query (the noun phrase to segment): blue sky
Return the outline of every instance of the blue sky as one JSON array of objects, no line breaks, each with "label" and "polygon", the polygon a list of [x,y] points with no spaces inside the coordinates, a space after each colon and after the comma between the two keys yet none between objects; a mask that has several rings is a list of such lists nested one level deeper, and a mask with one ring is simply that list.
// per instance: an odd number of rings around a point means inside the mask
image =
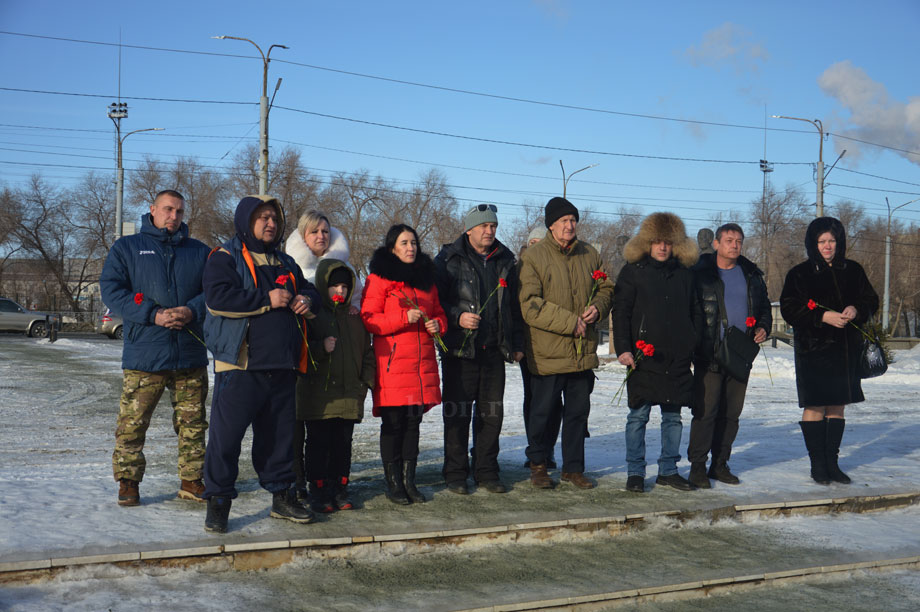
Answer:
[{"label": "blue sky", "polygon": [[[131,109],[121,131],[163,126],[164,132],[132,135],[125,143],[125,166],[129,170],[147,153],[170,160],[188,154],[211,166],[224,167],[242,142],[257,142],[262,66],[248,42],[210,39],[221,34],[248,37],[263,46],[286,44],[272,53],[268,88],[283,77],[269,124],[273,151],[287,144],[301,147],[303,163],[318,175],[363,170],[408,184],[432,167],[440,168],[463,206],[484,201],[498,203],[503,222],[561,192],[560,158],[569,171],[597,163],[570,181],[567,195],[577,206],[610,215],[623,205],[648,213],[666,209],[682,216],[691,230],[703,226],[717,212],[739,219],[762,190],[765,113],[821,119],[828,133],[823,155],[828,168],[844,148],[848,152],[828,177],[825,205],[847,198],[864,205],[870,214],[885,215],[885,196],[894,206],[920,197],[920,42],[920,4],[914,0],[874,2],[616,2],[612,1],[404,2],[132,2],[1,0],[0,5],[0,181],[16,187],[35,171],[68,186],[89,168],[112,173],[114,130],[105,110],[117,93],[118,40],[122,40],[121,94]],[[775,169],[770,178],[775,186],[799,185],[814,200],[813,166],[818,154],[818,132],[807,123],[767,119],[766,154]],[[901,220],[920,223],[919,201],[896,213]],[[242,103],[167,102],[134,97]],[[13,90],[50,91],[103,97],[60,95]],[[132,48],[127,45],[198,52],[188,53]],[[841,135],[886,146],[867,145]],[[77,39],[84,43],[37,37]]]}]

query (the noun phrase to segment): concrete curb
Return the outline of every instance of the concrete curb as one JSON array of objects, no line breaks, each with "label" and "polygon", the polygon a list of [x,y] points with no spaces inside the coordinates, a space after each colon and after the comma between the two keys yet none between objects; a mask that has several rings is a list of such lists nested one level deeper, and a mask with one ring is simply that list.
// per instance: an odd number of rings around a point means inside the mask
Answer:
[{"label": "concrete curb", "polygon": [[[691,520],[742,520],[745,516],[778,517],[846,512],[862,513],[905,507],[920,503],[920,492],[725,506],[706,510],[677,510],[561,520],[413,533],[245,542],[155,550],[146,550],[68,557],[51,556],[44,558],[0,563],[0,584],[37,582],[51,579],[61,572],[80,566],[110,564],[140,572],[149,567],[190,567],[218,562],[220,569],[244,571],[278,567],[299,558],[335,558],[366,557],[378,554],[411,554],[428,552],[441,547],[485,547],[496,544],[520,541],[550,541],[557,537],[608,537],[643,528],[652,520],[670,519],[681,523]],[[706,588],[717,585],[703,583],[699,586],[667,585],[668,591]],[[732,578],[730,582],[766,580],[762,574],[754,577]],[[554,600],[540,605],[573,605],[570,603],[556,604]],[[640,589],[637,596],[653,595]],[[513,610],[505,607],[484,609]],[[781,578],[770,574],[772,580]]]},{"label": "concrete curb", "polygon": [[920,569],[920,556],[890,559],[826,566],[817,566],[784,571],[657,586],[562,598],[507,604],[460,610],[455,612],[521,612],[535,610],[564,610],[568,612],[583,612],[599,609],[608,609],[615,606],[671,601],[701,597],[744,588],[766,587],[787,582],[799,581],[823,575],[844,574],[856,571],[879,571],[899,569]]}]

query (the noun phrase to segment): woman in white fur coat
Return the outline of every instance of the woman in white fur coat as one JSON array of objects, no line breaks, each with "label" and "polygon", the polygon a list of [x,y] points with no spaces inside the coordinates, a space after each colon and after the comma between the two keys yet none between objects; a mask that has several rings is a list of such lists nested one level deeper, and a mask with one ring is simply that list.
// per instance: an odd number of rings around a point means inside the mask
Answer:
[{"label": "woman in white fur coat", "polygon": [[360,313],[360,300],[363,293],[363,284],[349,260],[350,252],[348,242],[342,233],[331,225],[328,219],[323,213],[314,210],[306,212],[299,218],[296,230],[287,239],[284,250],[287,254],[291,255],[300,267],[305,278],[315,284],[316,269],[320,261],[327,258],[333,258],[345,262],[357,278],[352,301],[353,314]]},{"label": "woman in white fur coat", "polygon": [[[342,233],[337,229],[332,227],[327,217],[322,213],[314,210],[305,213],[299,218],[296,230],[288,237],[284,249],[299,265],[306,280],[315,284],[318,264],[324,259],[331,258],[343,261],[354,273],[355,271],[349,261],[350,251],[347,241]],[[306,502],[308,497],[306,486],[304,457],[305,431],[305,421],[297,421],[294,437],[294,459],[293,468],[296,479],[295,487],[302,502]],[[363,284],[355,272],[355,284],[349,314],[357,317],[360,313],[360,303],[363,292]],[[299,402],[305,396],[298,392],[297,397]],[[307,413],[299,407],[297,413]],[[298,381],[299,388],[302,381]]]}]

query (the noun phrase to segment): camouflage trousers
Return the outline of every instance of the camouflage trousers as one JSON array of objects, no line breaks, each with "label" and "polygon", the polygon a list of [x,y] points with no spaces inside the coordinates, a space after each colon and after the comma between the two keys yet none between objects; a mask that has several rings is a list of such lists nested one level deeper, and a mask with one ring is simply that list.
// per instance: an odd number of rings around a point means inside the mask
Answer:
[{"label": "camouflage trousers", "polygon": [[124,369],[123,387],[117,423],[115,448],[112,458],[114,478],[141,481],[145,473],[146,461],[143,448],[153,412],[165,389],[169,389],[173,412],[173,427],[178,437],[178,473],[181,480],[199,480],[202,476],[208,423],[206,419],[206,400],[208,392],[207,367],[171,371],[151,372]]}]

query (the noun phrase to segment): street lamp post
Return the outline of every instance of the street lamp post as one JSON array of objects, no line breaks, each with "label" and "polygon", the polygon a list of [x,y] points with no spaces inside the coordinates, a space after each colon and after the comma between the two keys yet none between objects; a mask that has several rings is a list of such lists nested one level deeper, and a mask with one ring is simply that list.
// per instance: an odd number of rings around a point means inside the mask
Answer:
[{"label": "street lamp post", "polygon": [[116,198],[115,241],[123,236],[123,195],[124,189],[123,144],[127,137],[136,133],[150,131],[161,131],[165,128],[148,128],[131,131],[122,136],[120,129],[120,119],[127,117],[127,105],[123,103],[119,104],[112,103],[108,115],[113,121],[116,129],[117,152],[116,155]]},{"label": "street lamp post", "polygon": [[883,306],[882,315],[882,328],[888,330],[889,320],[890,296],[890,264],[891,242],[891,224],[892,214],[899,209],[912,203],[920,201],[920,197],[895,207],[894,209],[891,208],[887,196],[886,199],[886,205],[888,209],[888,218],[886,236],[885,263],[884,286]]},{"label": "street lamp post", "polygon": [[273,48],[278,47],[284,49],[288,49],[286,45],[274,44],[270,46],[267,53],[263,53],[258,44],[247,38],[225,35],[211,37],[219,40],[228,39],[245,41],[256,47],[262,57],[263,63],[263,71],[262,94],[260,100],[260,124],[259,195],[265,195],[267,191],[268,175],[268,122],[269,106],[267,92],[268,69],[270,60],[270,54]]},{"label": "street lamp post", "polygon": [[822,122],[818,119],[812,120],[801,118],[786,116],[772,115],[773,118],[796,120],[802,121],[810,123],[818,130],[819,136],[819,158],[817,166],[817,188],[816,199],[817,217],[824,217],[823,197],[824,193],[824,174],[823,151],[823,145],[824,135]]}]

